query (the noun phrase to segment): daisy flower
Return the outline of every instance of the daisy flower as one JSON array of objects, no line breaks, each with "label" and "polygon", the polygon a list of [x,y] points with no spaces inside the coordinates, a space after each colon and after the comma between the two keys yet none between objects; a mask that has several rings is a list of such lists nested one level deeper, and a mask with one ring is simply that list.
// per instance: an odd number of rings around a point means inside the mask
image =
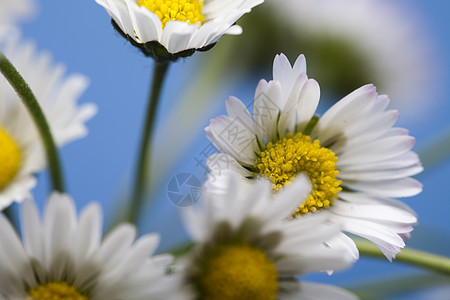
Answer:
[{"label": "daisy flower", "polygon": [[49,197],[42,221],[40,220],[38,210],[34,203],[28,199],[22,206],[23,243],[4,215],[0,214],[0,256],[0,299],[75,299],[79,300],[96,299],[136,300],[145,299],[170,299],[170,290],[176,290],[175,278],[165,276],[166,265],[171,262],[171,256],[163,255],[149,257],[158,245],[159,237],[155,234],[144,235],[136,241],[136,227],[126,224],[120,225],[100,242],[102,221],[100,206],[96,203],[92,203],[81,212],[78,219],[73,200],[66,194],[54,193]]},{"label": "daisy flower", "polygon": [[205,185],[204,198],[195,206],[183,211],[186,227],[194,239],[195,247],[183,264],[184,292],[187,299],[215,299],[219,300],[260,299],[354,299],[354,295],[335,287],[298,281],[295,277],[311,272],[346,268],[350,263],[343,254],[342,249],[328,248],[323,242],[334,238],[339,232],[339,228],[326,220],[323,216],[309,216],[291,223],[286,217],[286,210],[290,210],[298,201],[297,195],[307,195],[311,186],[302,175],[291,185],[276,195],[273,200],[270,181],[261,180],[254,185],[246,185],[234,173],[228,173],[220,183],[220,187],[211,186],[211,180]]},{"label": "daisy flower", "polygon": [[[282,53],[275,57],[273,68],[274,81],[261,80],[256,88],[252,119],[245,105],[238,98],[230,97],[226,104],[228,116],[220,116],[210,121],[210,125],[205,129],[207,137],[223,153],[215,154],[208,159],[209,168],[216,173],[228,168],[248,178],[263,176],[272,179],[274,191],[279,191],[299,174],[306,174],[313,185],[313,191],[306,197],[299,196],[296,210],[292,216],[299,217],[313,213],[326,215],[329,220],[341,225],[343,230],[370,240],[391,260],[405,245],[404,240],[408,238],[413,224],[417,221],[414,213],[401,202],[391,198],[413,196],[422,191],[422,184],[409,177],[423,171],[417,155],[411,151],[415,141],[405,129],[393,127],[399,115],[396,110],[386,110],[389,100],[386,95],[378,95],[374,85],[366,85],[349,94],[334,105],[319,118],[314,115],[319,101],[320,91],[318,83],[307,77],[305,56],[299,55],[293,67]],[[355,245],[349,248],[356,260],[358,254]],[[342,243],[349,245],[348,237],[342,236]]]},{"label": "daisy flower", "polygon": [[[78,74],[74,74],[64,77],[65,69],[63,65],[53,65],[49,53],[36,54],[33,43],[19,43],[19,34],[15,31],[7,30],[0,34],[0,48],[17,69],[29,85],[38,100],[46,116],[58,146],[62,146],[70,142],[83,137],[88,133],[84,123],[96,113],[96,106],[90,103],[79,106],[77,103],[78,99],[87,86],[88,82],[87,78]],[[45,156],[39,135],[28,112],[15,92],[3,76],[0,76],[0,166],[0,210],[6,207],[14,201],[21,201],[31,196],[30,191],[37,183],[34,174],[45,168]]]},{"label": "daisy flower", "polygon": [[134,45],[140,47],[145,54],[155,58],[168,57],[172,59],[191,55],[197,50],[206,50],[213,46],[223,34],[237,35],[242,33],[242,28],[234,23],[243,15],[249,12],[255,6],[261,4],[264,0],[239,0],[235,1],[209,0],[202,1],[194,0],[95,0],[99,5],[103,6],[110,16],[116,29]]}]

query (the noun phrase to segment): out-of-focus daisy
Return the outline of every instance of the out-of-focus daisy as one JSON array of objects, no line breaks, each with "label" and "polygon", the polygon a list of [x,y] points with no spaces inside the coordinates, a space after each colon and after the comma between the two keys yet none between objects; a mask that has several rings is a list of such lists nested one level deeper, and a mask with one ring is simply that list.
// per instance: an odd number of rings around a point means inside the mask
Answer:
[{"label": "out-of-focus daisy", "polygon": [[220,37],[225,34],[237,35],[242,32],[241,27],[234,24],[240,17],[251,10],[255,6],[261,4],[264,0],[241,0],[233,1],[211,0],[200,1],[196,0],[96,0],[97,3],[104,7],[112,19],[113,23],[128,40],[143,50],[145,54],[156,58],[165,57],[177,58],[179,56],[189,56],[196,50],[205,50],[217,42]]},{"label": "out-of-focus daisy", "polygon": [[[0,35],[0,48],[17,69],[29,85],[39,102],[46,116],[58,146],[62,146],[67,143],[83,137],[87,134],[87,129],[84,124],[96,113],[96,106],[90,103],[79,106],[77,103],[78,99],[87,86],[88,82],[87,78],[79,74],[73,74],[64,78],[65,71],[63,64],[53,65],[49,54],[45,53],[37,54],[32,43],[20,43],[17,31],[3,31],[4,35]],[[30,191],[37,183],[34,174],[42,170],[46,165],[40,137],[28,112],[15,92],[3,76],[0,76],[0,163],[0,209],[5,208],[14,201],[21,201],[30,196]]]},{"label": "out-of-focus daisy", "polygon": [[83,210],[78,219],[73,201],[69,195],[54,193],[49,198],[42,222],[39,217],[38,209],[32,201],[25,201],[22,208],[23,243],[19,238],[11,225],[4,216],[0,214],[0,251],[2,259],[0,261],[0,299],[75,299],[79,300],[96,299],[138,300],[143,299],[170,299],[171,291],[177,291],[176,279],[165,276],[166,265],[172,261],[171,256],[163,255],[149,257],[158,245],[159,237],[155,234],[144,235],[135,242],[136,230],[134,226],[124,224],[116,228],[100,243],[102,220],[100,205],[93,203]]},{"label": "out-of-focus daisy", "polygon": [[0,26],[9,25],[14,25],[17,21],[17,20],[29,17],[34,14],[36,9],[36,5],[35,1],[31,0],[16,0],[12,1],[8,0],[0,0]]},{"label": "out-of-focus daisy", "polygon": [[[245,19],[245,29],[239,45],[239,54],[230,64],[230,68],[242,67],[263,69],[267,72],[270,67],[269,62],[276,53],[284,52],[290,57],[297,56],[300,51],[306,55],[310,64],[309,74],[320,82],[323,87],[324,100],[338,99],[360,86],[369,82],[374,83],[382,93],[389,94],[395,106],[401,108],[402,114],[413,114],[417,117],[423,117],[423,109],[431,108],[430,102],[422,99],[433,99],[437,89],[434,81],[438,68],[433,50],[433,43],[426,29],[426,25],[411,5],[395,3],[387,0],[346,0],[342,1],[324,0],[266,0],[264,5]],[[262,31],[265,35],[256,35]]]},{"label": "out-of-focus daisy", "polygon": [[184,263],[184,271],[185,293],[188,299],[215,299],[219,300],[234,299],[354,299],[351,294],[335,287],[296,281],[296,276],[316,271],[335,270],[347,267],[349,263],[341,249],[328,248],[324,243],[339,234],[339,227],[327,221],[325,217],[316,215],[291,222],[286,218],[286,214],[298,201],[298,196],[306,196],[310,189],[310,185],[305,177],[300,177],[291,185],[276,195],[273,200],[270,181],[261,180],[254,185],[246,185],[234,173],[228,173],[220,183],[221,187],[211,186],[214,182],[208,181],[205,187],[205,197],[198,205],[183,211],[186,225],[196,244],[191,254]]},{"label": "out-of-focus daisy", "polygon": [[[231,169],[248,178],[266,176],[272,180],[274,190],[279,191],[299,174],[307,174],[314,187],[308,197],[299,196],[297,208],[293,216],[297,217],[316,212],[326,215],[328,219],[341,225],[345,231],[364,237],[375,243],[388,259],[392,259],[399,251],[417,219],[406,205],[390,197],[406,197],[418,194],[422,189],[422,184],[409,177],[423,171],[417,155],[411,151],[415,141],[405,129],[393,127],[399,115],[396,110],[386,110],[389,100],[386,95],[378,95],[373,85],[366,85],[356,90],[335,104],[319,118],[314,115],[321,94],[317,81],[307,78],[305,57],[300,55],[292,68],[287,58],[283,54],[275,57],[273,68],[273,81],[260,80],[256,90],[253,111],[253,121],[244,103],[231,96],[226,103],[228,116],[220,116],[210,121],[210,126],[206,128],[207,137],[222,153],[211,156],[208,160],[209,167],[216,173],[226,169]],[[354,245],[348,248],[357,258],[357,251]],[[342,236],[342,243],[350,245],[347,237]]]}]

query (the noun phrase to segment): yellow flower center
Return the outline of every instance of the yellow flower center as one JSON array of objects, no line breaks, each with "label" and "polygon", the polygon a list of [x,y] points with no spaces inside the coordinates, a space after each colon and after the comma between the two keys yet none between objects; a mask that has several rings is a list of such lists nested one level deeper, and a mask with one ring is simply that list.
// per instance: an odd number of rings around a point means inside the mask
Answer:
[{"label": "yellow flower center", "polygon": [[223,246],[218,249],[216,254],[209,261],[201,278],[200,282],[205,300],[222,300],[275,299],[279,288],[278,283],[278,275],[274,263],[268,259],[264,251],[248,245],[234,245],[232,246]]},{"label": "yellow flower center", "polygon": [[139,0],[137,5],[145,7],[157,15],[161,21],[164,28],[167,23],[172,20],[176,20],[184,22],[191,24],[201,23],[204,21],[204,17],[201,12],[203,5],[203,1],[193,0]]},{"label": "yellow flower center", "polygon": [[28,295],[27,300],[88,300],[88,297],[84,296],[80,292],[76,290],[76,288],[70,285],[65,282],[50,282],[44,285],[40,285],[34,289],[30,290]]},{"label": "yellow flower center", "polygon": [[21,161],[21,155],[20,150],[15,141],[11,138],[9,134],[0,127],[0,189],[4,188],[14,177],[19,169]]},{"label": "yellow flower center", "polygon": [[337,159],[334,153],[329,149],[320,146],[318,140],[312,141],[309,136],[298,132],[293,138],[289,132],[286,137],[274,143],[269,143],[266,149],[259,154],[257,161],[257,166],[261,174],[270,178],[273,182],[273,189],[276,191],[285,185],[290,183],[297,174],[304,173],[308,176],[313,186],[313,190],[306,201],[305,201],[296,208],[294,216],[298,217],[303,214],[316,211],[323,208],[327,208],[333,203],[333,199],[337,197],[337,193],[341,190],[340,185],[342,182],[335,177],[340,173],[335,166]]}]

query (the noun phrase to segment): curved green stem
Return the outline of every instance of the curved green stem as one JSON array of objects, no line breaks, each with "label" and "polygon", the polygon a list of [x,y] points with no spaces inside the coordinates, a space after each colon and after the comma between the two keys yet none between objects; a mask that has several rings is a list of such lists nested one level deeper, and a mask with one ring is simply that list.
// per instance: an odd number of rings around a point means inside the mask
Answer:
[{"label": "curved green stem", "polygon": [[[421,251],[408,248],[404,248],[401,253],[396,255],[396,261],[418,266],[425,269],[441,274],[445,275],[450,276],[450,258]],[[384,255],[381,252],[375,245],[368,241],[359,239],[355,239],[355,242],[359,251],[361,255],[385,259]]]},{"label": "curved green stem", "polygon": [[48,161],[53,189],[60,192],[64,192],[64,185],[60,161],[57,148],[52,135],[50,128],[43,112],[36,98],[23,78],[7,58],[0,51],[0,71],[14,89],[26,107],[31,116],[44,144],[47,160]]},{"label": "curved green stem", "polygon": [[136,164],[136,168],[131,200],[131,206],[125,221],[135,223],[137,218],[138,213],[143,206],[146,192],[145,186],[150,183],[150,178],[149,174],[151,169],[150,167],[151,153],[151,143],[154,130],[156,112],[157,112],[161,89],[168,69],[169,63],[168,61],[160,62],[155,61],[151,89],[145,121],[144,127],[142,133],[142,137]]}]

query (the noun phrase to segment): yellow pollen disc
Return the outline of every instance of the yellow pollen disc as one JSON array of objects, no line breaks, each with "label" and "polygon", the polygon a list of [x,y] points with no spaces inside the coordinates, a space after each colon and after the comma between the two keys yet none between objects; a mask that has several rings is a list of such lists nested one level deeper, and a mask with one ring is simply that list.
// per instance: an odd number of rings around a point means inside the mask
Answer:
[{"label": "yellow pollen disc", "polygon": [[137,5],[145,7],[157,15],[161,21],[164,28],[168,21],[175,20],[185,22],[190,24],[203,23],[204,17],[201,12],[203,5],[203,1],[193,0],[139,0]]},{"label": "yellow pollen disc", "polygon": [[202,299],[209,300],[241,300],[256,299],[263,300],[276,299],[276,295],[278,291],[278,275],[274,263],[268,259],[264,251],[247,245],[220,246],[216,255],[209,260],[200,281],[203,293]]},{"label": "yellow pollen disc", "polygon": [[337,197],[337,193],[341,191],[340,184],[343,183],[335,178],[339,173],[335,166],[337,159],[334,153],[329,149],[320,146],[318,140],[312,141],[309,136],[298,132],[293,138],[289,132],[286,137],[275,143],[269,143],[266,149],[259,154],[257,161],[257,166],[261,174],[270,178],[273,182],[273,189],[276,191],[293,180],[296,175],[303,173],[307,175],[313,185],[313,189],[307,200],[298,206],[294,214],[295,217],[311,212],[315,212],[320,209],[327,208],[333,203],[333,199]]},{"label": "yellow pollen disc", "polygon": [[21,161],[21,155],[20,150],[15,141],[11,138],[9,134],[0,127],[0,185],[0,189],[4,188],[14,177],[19,169]]},{"label": "yellow pollen disc", "polygon": [[30,290],[28,295],[27,300],[88,300],[88,298],[76,290],[76,288],[70,285],[65,282],[50,282],[46,284],[38,286],[34,289]]}]

